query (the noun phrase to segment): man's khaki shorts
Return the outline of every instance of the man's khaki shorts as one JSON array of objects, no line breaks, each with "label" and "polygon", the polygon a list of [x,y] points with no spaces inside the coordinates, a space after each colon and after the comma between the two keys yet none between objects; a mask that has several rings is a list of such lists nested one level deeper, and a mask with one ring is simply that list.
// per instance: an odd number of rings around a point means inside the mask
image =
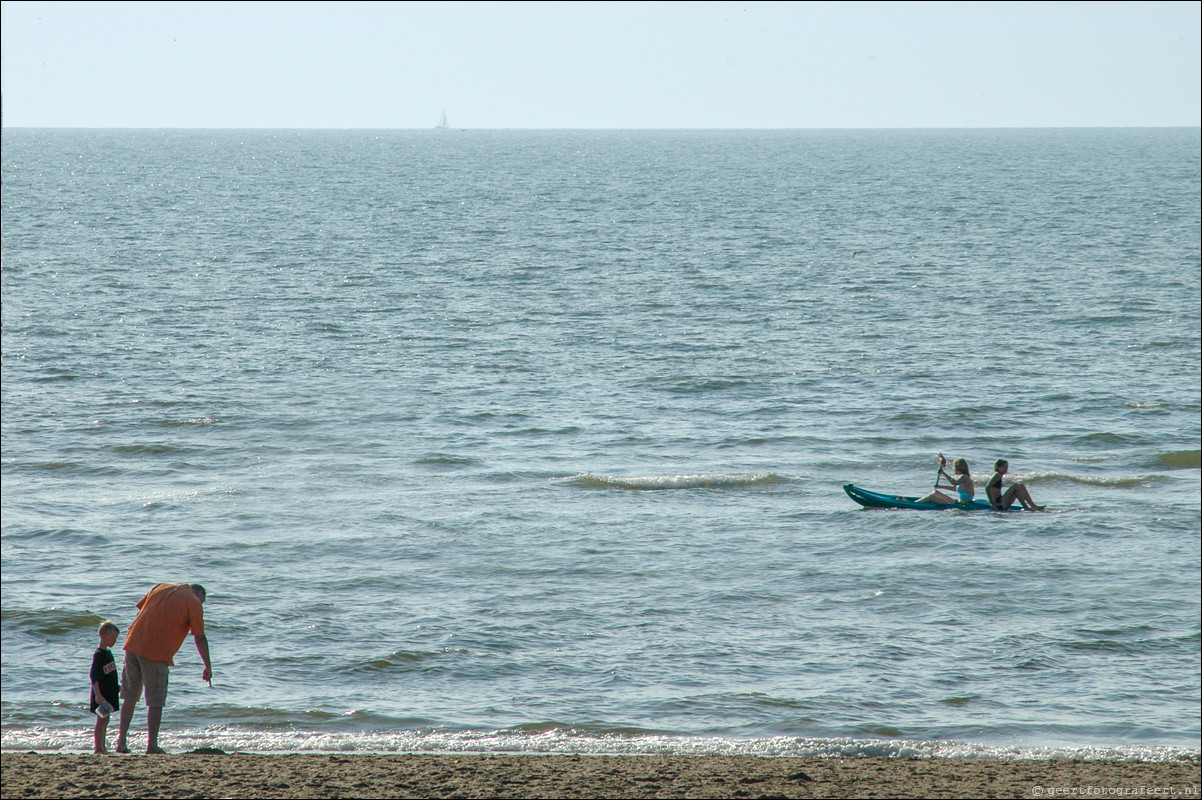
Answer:
[{"label": "man's khaki shorts", "polygon": [[146,704],[150,707],[163,707],[167,698],[169,666],[166,662],[150,660],[126,651],[122,676],[121,697],[128,702],[136,703],[144,685]]}]

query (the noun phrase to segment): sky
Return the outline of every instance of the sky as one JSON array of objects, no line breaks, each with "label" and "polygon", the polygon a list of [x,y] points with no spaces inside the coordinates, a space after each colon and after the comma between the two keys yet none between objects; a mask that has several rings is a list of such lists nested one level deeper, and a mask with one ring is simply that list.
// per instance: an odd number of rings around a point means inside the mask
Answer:
[{"label": "sky", "polygon": [[47,2],[4,0],[0,25],[0,94],[4,127],[421,129],[434,127],[444,109],[452,129],[701,129],[1143,127],[1200,126],[1201,2],[492,2]]}]

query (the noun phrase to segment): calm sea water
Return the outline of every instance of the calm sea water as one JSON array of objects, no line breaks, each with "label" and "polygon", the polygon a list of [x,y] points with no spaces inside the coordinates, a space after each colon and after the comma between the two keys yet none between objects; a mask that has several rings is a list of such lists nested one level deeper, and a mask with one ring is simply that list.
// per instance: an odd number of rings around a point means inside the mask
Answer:
[{"label": "calm sea water", "polygon": [[[209,689],[190,641],[177,656],[163,734],[168,749],[828,754],[1197,757],[1200,744],[1200,142],[1198,129],[853,132],[549,132],[3,131],[2,748],[89,750],[88,667],[102,618],[129,627],[139,597],[158,581],[205,583],[215,677]],[[1049,513],[866,511],[848,500],[840,484],[915,495],[931,488],[938,452],[968,458],[980,487],[1001,456]]]}]

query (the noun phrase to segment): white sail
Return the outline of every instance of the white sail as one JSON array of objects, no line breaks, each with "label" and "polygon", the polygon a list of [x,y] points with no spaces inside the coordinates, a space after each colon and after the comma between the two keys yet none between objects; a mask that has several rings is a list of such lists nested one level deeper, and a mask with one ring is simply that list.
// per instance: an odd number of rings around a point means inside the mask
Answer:
[{"label": "white sail", "polygon": [[439,123],[436,127],[438,129],[448,129],[449,127],[446,113],[444,108],[442,112]]}]

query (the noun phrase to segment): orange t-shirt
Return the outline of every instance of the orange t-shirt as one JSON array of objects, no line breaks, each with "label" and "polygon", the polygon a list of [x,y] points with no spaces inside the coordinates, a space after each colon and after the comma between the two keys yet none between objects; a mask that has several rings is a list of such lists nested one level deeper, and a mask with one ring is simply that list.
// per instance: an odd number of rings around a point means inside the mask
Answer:
[{"label": "orange t-shirt", "polygon": [[190,631],[195,636],[204,634],[203,609],[200,601],[188,584],[158,584],[136,604],[140,611],[125,635],[124,650],[154,661],[162,661],[173,666],[173,658]]}]

